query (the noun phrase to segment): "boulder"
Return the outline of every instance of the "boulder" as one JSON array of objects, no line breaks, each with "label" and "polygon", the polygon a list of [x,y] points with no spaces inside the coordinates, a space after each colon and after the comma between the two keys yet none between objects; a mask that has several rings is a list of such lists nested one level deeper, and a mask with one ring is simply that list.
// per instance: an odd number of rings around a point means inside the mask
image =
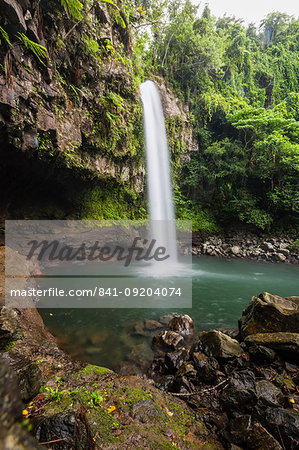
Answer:
[{"label": "boulder", "polygon": [[256,297],[257,296],[252,297],[250,304],[243,312],[242,317],[239,322],[239,325],[241,336],[244,337],[254,334],[260,333],[283,332],[298,332],[299,316],[299,297],[284,298],[267,293],[263,293]]},{"label": "boulder", "polygon": [[197,372],[195,368],[193,363],[189,361],[188,361],[184,363],[183,364],[176,374],[176,377],[182,377],[184,376],[193,381],[195,381],[197,377]]},{"label": "boulder", "polygon": [[[50,417],[44,418],[37,427],[35,431],[36,433],[36,437],[39,442],[48,442],[53,440],[53,436],[55,436],[55,439],[60,439],[67,442],[73,442],[75,431],[78,436],[82,437],[82,441],[80,438],[80,443],[88,444],[85,442],[86,436],[83,423],[76,418],[76,413],[74,410],[70,409],[54,415]],[[66,448],[61,446],[56,447],[60,449]]]},{"label": "boulder", "polygon": [[196,352],[194,352],[192,357],[194,364],[195,367],[197,371],[197,374],[199,381],[203,381],[205,382],[212,383],[217,377],[217,370],[219,369],[219,365],[216,359],[212,357],[207,357],[206,355]]},{"label": "boulder", "polygon": [[34,397],[39,393],[42,382],[42,376],[41,371],[38,366],[34,363],[30,363],[21,368],[18,372],[18,379],[19,385],[21,392],[22,400],[26,402],[30,400]]},{"label": "boulder", "polygon": [[18,329],[17,312],[14,310],[3,306],[0,310],[0,350],[3,350],[9,342],[13,340]]},{"label": "boulder", "polygon": [[259,423],[255,423],[252,428],[248,434],[246,442],[246,446],[247,450],[282,450],[282,447],[276,439]]},{"label": "boulder", "polygon": [[173,385],[174,377],[173,375],[166,375],[161,377],[160,377],[156,383],[155,384],[156,387],[164,392],[168,392],[171,391]]},{"label": "boulder", "polygon": [[0,405],[0,410],[1,422],[0,427],[8,428],[15,422],[22,417],[22,404],[18,385],[16,376],[3,359],[1,357],[0,372],[0,396],[1,400]]},{"label": "boulder", "polygon": [[261,380],[256,382],[256,389],[258,400],[262,402],[264,405],[271,406],[280,406],[282,405],[284,401],[284,397],[280,389],[274,385],[274,384],[267,380]]},{"label": "boulder", "polygon": [[1,419],[0,428],[0,448],[4,450],[19,449],[17,450],[33,449],[31,450],[44,448],[39,445],[37,441],[29,434],[21,423],[23,406],[17,381],[16,375],[3,359],[1,357],[0,366],[0,396],[1,400],[0,405],[0,415]]},{"label": "boulder", "polygon": [[230,250],[232,254],[236,256],[239,255],[239,254],[241,250],[239,246],[232,246]]},{"label": "boulder", "polygon": [[164,325],[168,326],[169,322],[175,317],[179,317],[180,315],[179,313],[173,312],[175,313],[170,313],[162,315],[159,319],[159,322],[163,325]]},{"label": "boulder", "polygon": [[176,351],[168,353],[166,353],[165,358],[165,364],[167,368],[170,373],[174,373],[181,367],[184,362],[188,360],[189,356],[189,350],[185,348],[183,348]]},{"label": "boulder", "polygon": [[20,423],[15,423],[9,430],[5,430],[0,428],[0,448],[3,450],[29,450],[27,449],[34,450],[41,450],[46,448],[39,444],[33,436],[25,430],[24,426]]},{"label": "boulder", "polygon": [[276,333],[260,333],[251,335],[245,338],[245,343],[249,348],[253,345],[266,347],[274,350],[282,354],[285,360],[290,358],[291,363],[294,357],[297,361],[299,358],[299,333],[278,332]]},{"label": "boulder", "polygon": [[173,331],[163,331],[154,336],[153,341],[153,345],[154,349],[159,349],[169,351],[178,349],[178,348],[183,346],[184,340],[184,338],[179,334]]},{"label": "boulder", "polygon": [[252,419],[250,415],[245,415],[234,418],[233,417],[230,421],[230,433],[234,444],[242,445],[243,444],[247,441],[248,436],[252,422]]},{"label": "boulder", "polygon": [[299,413],[290,409],[268,407],[265,411],[264,418],[264,422],[263,424],[276,438],[279,442],[282,438],[284,444],[284,448],[297,448],[299,440]]},{"label": "boulder", "polygon": [[271,349],[261,345],[250,345],[248,349],[249,355],[250,353],[250,358],[255,362],[261,365],[266,365],[274,361],[276,355],[275,351]]},{"label": "boulder", "polygon": [[216,358],[228,359],[236,356],[240,356],[243,352],[243,350],[237,341],[217,330],[212,331],[204,332],[199,333],[198,341],[195,345],[194,350],[200,352],[202,352],[209,356],[212,356]]},{"label": "boulder", "polygon": [[134,326],[132,334],[138,336],[147,336],[147,333],[144,328],[144,322],[137,322]]},{"label": "boulder", "polygon": [[144,322],[144,328],[149,331],[151,331],[163,328],[163,325],[159,322],[154,320],[146,319]]},{"label": "boulder", "polygon": [[189,336],[193,334],[194,332],[194,327],[193,320],[187,315],[180,315],[171,319],[169,323],[169,327],[171,330],[176,332],[184,336]]},{"label": "boulder", "polygon": [[254,373],[248,370],[238,372],[234,372],[229,378],[229,382],[228,386],[223,389],[221,396],[221,401],[227,411],[231,412],[242,411],[250,411],[257,402],[257,396],[255,384],[255,378]]},{"label": "boulder", "polygon": [[6,16],[10,24],[15,26],[17,30],[23,33],[26,32],[27,28],[23,13],[22,8],[20,4],[21,3],[16,0],[2,0],[0,1],[1,11],[5,17]]},{"label": "boulder", "polygon": [[142,343],[137,345],[133,347],[129,355],[129,360],[139,367],[144,371],[148,369],[152,360],[153,355],[149,345],[145,342]]}]

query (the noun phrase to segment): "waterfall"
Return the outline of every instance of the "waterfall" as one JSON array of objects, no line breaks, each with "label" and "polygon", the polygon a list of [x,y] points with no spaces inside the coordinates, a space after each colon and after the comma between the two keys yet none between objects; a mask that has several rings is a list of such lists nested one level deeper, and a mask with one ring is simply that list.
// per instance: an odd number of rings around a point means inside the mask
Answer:
[{"label": "waterfall", "polygon": [[154,82],[148,80],[140,85],[141,98],[143,105],[146,152],[148,190],[151,230],[152,238],[156,239],[158,245],[165,247],[173,262],[177,261],[175,217],[171,185],[170,162],[163,111],[160,96],[157,88]]}]

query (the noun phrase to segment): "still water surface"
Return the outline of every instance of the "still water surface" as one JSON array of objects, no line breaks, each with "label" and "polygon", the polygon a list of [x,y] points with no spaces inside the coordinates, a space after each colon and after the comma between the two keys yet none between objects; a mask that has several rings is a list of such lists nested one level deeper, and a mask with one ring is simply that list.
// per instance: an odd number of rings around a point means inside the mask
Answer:
[{"label": "still water surface", "polygon": [[[181,313],[187,313],[192,317],[197,331],[219,328],[236,327],[243,310],[248,304],[252,296],[265,291],[282,296],[288,296],[299,295],[299,266],[248,261],[249,260],[227,260],[208,257],[193,257],[193,272],[193,305],[191,309],[176,309]],[[173,310],[165,309],[57,309],[50,310],[41,308],[40,312],[46,324],[52,333],[57,337],[61,347],[74,356],[90,363],[117,369],[123,360],[129,360],[133,361],[137,358],[151,358],[150,349],[150,338],[132,336],[132,330],[135,323],[147,319],[159,320],[160,315]]]}]

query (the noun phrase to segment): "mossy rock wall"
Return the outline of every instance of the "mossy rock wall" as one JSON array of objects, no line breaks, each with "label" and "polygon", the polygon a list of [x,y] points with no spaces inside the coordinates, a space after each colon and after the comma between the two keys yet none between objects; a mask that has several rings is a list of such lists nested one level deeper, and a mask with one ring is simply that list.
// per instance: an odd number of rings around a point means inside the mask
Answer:
[{"label": "mossy rock wall", "polygon": [[[66,12],[59,1],[39,2],[35,5],[19,0],[9,8],[4,7],[0,13],[1,25],[8,34],[9,43],[1,37],[0,54],[0,130],[1,158],[4,162],[1,172],[1,189],[3,193],[0,214],[2,218],[133,218],[144,216],[146,207],[144,195],[145,173],[142,110],[139,94],[140,68],[135,67],[130,27],[122,11],[105,2],[83,2],[83,19],[79,21]],[[166,110],[166,120],[175,176],[179,173],[182,154],[190,149],[190,132],[187,116],[178,105],[176,111]],[[46,50],[46,58],[38,57],[35,47],[30,44],[27,48],[19,38],[21,32],[34,44],[43,46]],[[170,91],[162,87],[161,94],[167,106],[176,101]]]}]

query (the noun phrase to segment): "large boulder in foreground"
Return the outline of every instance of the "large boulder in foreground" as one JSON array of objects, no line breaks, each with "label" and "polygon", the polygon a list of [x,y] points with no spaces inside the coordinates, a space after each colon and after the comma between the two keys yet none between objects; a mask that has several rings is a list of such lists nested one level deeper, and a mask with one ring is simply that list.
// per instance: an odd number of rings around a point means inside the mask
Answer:
[{"label": "large boulder in foreground", "polygon": [[290,357],[299,360],[299,333],[278,332],[276,333],[260,333],[256,334],[246,337],[245,342],[247,346],[255,345],[256,346],[263,346],[274,350],[280,353],[286,358]]},{"label": "large boulder in foreground", "polygon": [[195,345],[194,349],[196,352],[200,352],[204,353],[209,356],[216,358],[220,358],[227,359],[232,358],[236,356],[240,356],[243,352],[242,348],[236,340],[226,335],[217,329],[212,331],[204,332],[199,333],[198,341]]},{"label": "large boulder in foreground", "polygon": [[239,322],[240,333],[243,338],[247,336],[259,333],[289,332],[296,333],[299,329],[299,297],[290,297],[284,298],[264,292],[258,296],[253,296],[248,306],[243,312],[242,317]]},{"label": "large boulder in foreground", "polygon": [[23,406],[17,381],[17,377],[1,356],[0,361],[0,396],[1,400],[0,405],[0,415],[1,419],[0,428],[0,448],[4,450],[19,449],[19,450],[32,449],[42,449],[43,447],[39,445],[37,441],[29,434],[21,423]]}]

